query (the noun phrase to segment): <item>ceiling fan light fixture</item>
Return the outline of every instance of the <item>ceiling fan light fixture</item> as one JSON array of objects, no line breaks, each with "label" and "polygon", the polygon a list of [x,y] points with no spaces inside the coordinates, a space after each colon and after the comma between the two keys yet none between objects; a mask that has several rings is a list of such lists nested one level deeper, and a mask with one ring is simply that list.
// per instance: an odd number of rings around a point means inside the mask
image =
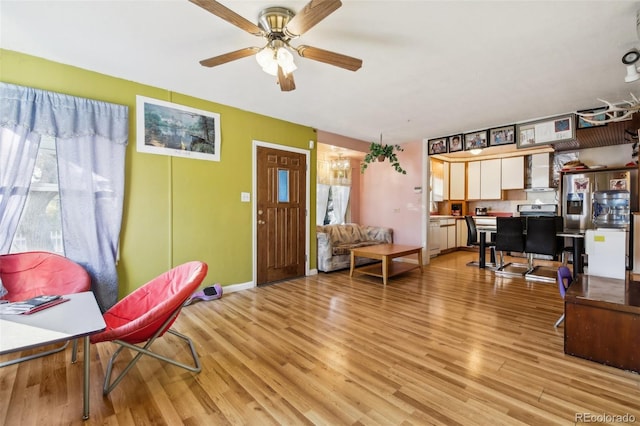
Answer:
[{"label": "ceiling fan light fixture", "polygon": [[270,46],[266,46],[255,55],[256,60],[261,67],[264,72],[273,76],[277,76],[277,72],[278,64],[275,58],[275,52]]},{"label": "ceiling fan light fixture", "polygon": [[285,74],[289,74],[297,69],[297,66],[295,65],[293,56],[289,50],[284,47],[280,47],[277,51],[276,57],[277,63],[282,69]]}]

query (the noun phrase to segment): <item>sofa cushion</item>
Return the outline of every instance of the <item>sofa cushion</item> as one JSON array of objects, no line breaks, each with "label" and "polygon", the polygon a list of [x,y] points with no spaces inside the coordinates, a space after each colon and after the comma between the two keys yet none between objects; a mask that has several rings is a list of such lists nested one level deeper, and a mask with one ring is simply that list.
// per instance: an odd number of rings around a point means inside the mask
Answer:
[{"label": "sofa cushion", "polygon": [[337,245],[333,247],[332,252],[333,255],[350,255],[350,250],[354,248],[369,246],[381,244],[381,241],[362,241],[355,243],[342,243]]}]

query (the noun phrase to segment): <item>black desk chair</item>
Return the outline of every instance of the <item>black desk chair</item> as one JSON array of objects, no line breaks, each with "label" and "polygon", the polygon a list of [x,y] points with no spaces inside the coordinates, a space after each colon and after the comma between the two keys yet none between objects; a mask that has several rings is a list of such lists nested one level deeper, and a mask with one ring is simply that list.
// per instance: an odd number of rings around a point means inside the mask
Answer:
[{"label": "black desk chair", "polygon": [[[472,216],[465,216],[465,220],[467,225],[468,236],[467,241],[467,246],[475,246],[479,247],[480,243],[478,239],[478,233],[475,221]],[[489,239],[485,242],[485,248],[490,248],[490,261],[485,264],[486,267],[495,268],[496,266],[495,243]],[[479,261],[467,262],[467,266],[472,266],[479,267]]]},{"label": "black desk chair", "polygon": [[529,257],[529,261],[533,268],[525,274],[525,279],[556,283],[557,277],[557,268],[538,266],[533,265],[533,256],[534,254],[551,256],[554,261],[557,257],[558,253],[558,240],[556,235],[558,231],[558,220],[554,217],[531,217],[527,219],[527,232],[525,246],[525,251]]},{"label": "black desk chair", "polygon": [[499,217],[496,219],[497,229],[495,245],[495,249],[500,252],[500,261],[496,270],[496,275],[509,276],[524,276],[530,269],[530,263],[516,263],[511,262],[505,264],[504,259],[504,252],[513,252],[520,253],[525,252],[524,218],[518,217]]}]

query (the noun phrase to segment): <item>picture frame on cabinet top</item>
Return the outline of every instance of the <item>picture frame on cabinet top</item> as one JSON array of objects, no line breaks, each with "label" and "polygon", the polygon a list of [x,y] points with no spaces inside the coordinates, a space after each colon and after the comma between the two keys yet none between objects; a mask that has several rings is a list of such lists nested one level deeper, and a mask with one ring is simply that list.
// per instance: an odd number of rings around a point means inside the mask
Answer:
[{"label": "picture frame on cabinet top", "polygon": [[465,151],[469,151],[475,149],[488,148],[487,130],[483,130],[481,131],[477,131],[464,134],[464,142],[465,148],[464,146]]},{"label": "picture frame on cabinet top", "polygon": [[463,140],[463,135],[461,134],[456,134],[458,135],[448,136],[449,153],[463,151],[464,147]]},{"label": "picture frame on cabinet top", "polygon": [[508,126],[503,127],[490,129],[489,134],[489,146],[498,146],[503,145],[512,144],[516,143],[516,132],[515,125]]}]

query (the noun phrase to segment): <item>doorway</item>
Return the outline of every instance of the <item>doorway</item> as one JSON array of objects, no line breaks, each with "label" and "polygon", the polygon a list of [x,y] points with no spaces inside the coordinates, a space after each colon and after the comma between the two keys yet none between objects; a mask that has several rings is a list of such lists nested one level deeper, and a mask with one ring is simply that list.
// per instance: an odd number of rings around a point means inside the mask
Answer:
[{"label": "doorway", "polygon": [[254,214],[255,220],[256,256],[255,281],[257,286],[283,280],[304,276],[307,270],[308,224],[307,212],[308,208],[308,180],[307,163],[308,153],[290,148],[267,144],[255,144],[255,157],[256,161],[254,190],[255,208]]}]

